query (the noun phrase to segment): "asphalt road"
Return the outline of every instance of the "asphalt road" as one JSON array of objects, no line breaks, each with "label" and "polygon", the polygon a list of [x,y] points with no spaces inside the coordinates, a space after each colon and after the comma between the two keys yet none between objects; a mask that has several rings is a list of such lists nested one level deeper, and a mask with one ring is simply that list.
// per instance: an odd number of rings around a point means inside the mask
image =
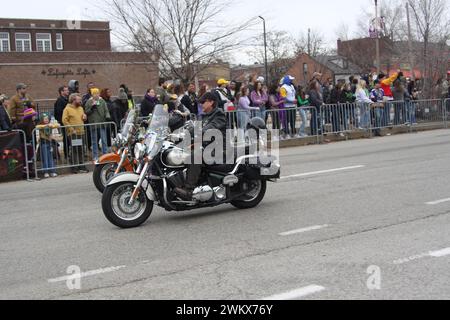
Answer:
[{"label": "asphalt road", "polygon": [[[101,195],[94,189],[91,174],[61,177],[37,182],[17,182],[0,185],[0,299],[262,299],[267,298],[312,299],[450,299],[450,135],[450,130],[428,132],[281,150],[284,179],[269,186],[266,198],[258,208],[246,211],[237,210],[229,206],[183,213],[166,213],[157,207],[148,223],[137,229],[121,230],[113,226],[104,218],[100,204]],[[79,284],[68,276],[68,266],[78,266],[82,272]]]}]

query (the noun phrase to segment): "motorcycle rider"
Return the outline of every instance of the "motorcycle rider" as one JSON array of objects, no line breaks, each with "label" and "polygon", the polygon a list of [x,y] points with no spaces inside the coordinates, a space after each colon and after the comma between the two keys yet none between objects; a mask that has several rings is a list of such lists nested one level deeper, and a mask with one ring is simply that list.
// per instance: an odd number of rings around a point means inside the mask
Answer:
[{"label": "motorcycle rider", "polygon": [[[202,137],[209,130],[215,129],[221,131],[224,141],[226,140],[226,124],[227,126],[226,116],[223,110],[219,108],[216,95],[208,91],[200,100],[199,102],[202,106],[203,111],[202,126]],[[186,183],[184,187],[178,187],[173,190],[182,200],[191,201],[193,196],[193,192],[196,187],[202,171],[202,164],[195,164],[193,160],[191,164],[187,166],[187,172]],[[214,141],[210,142],[203,142],[203,147],[216,142]],[[191,136],[193,136],[193,128],[191,131]]]}]

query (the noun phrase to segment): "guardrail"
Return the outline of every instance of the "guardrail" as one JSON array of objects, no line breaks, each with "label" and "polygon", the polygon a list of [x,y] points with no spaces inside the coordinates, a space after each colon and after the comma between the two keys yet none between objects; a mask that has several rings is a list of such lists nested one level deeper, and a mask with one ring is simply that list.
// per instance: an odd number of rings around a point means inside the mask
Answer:
[{"label": "guardrail", "polygon": [[[53,174],[59,169],[70,168],[74,171],[85,170],[85,166],[91,164],[99,158],[100,154],[105,154],[110,152],[113,137],[117,136],[117,128],[115,123],[111,122],[68,126],[46,127],[37,127],[33,130],[32,139],[35,176],[38,179],[38,173]],[[100,151],[99,144],[102,146]]]}]

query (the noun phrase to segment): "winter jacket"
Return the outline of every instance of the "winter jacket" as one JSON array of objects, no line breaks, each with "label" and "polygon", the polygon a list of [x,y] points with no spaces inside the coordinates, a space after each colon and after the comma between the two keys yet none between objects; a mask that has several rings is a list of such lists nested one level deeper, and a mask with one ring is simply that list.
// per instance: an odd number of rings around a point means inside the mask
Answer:
[{"label": "winter jacket", "polygon": [[167,104],[170,100],[170,98],[167,92],[164,88],[160,87],[157,87],[155,91],[158,99],[163,105]]},{"label": "winter jacket", "polygon": [[11,122],[9,115],[6,109],[3,105],[4,104],[0,104],[0,129],[1,131],[10,130],[12,129]]},{"label": "winter jacket", "polygon": [[268,100],[268,95],[265,93],[260,94],[255,91],[252,92],[250,97],[253,107],[260,108],[265,108],[266,105]]},{"label": "winter jacket", "polygon": [[86,103],[85,108],[85,112],[88,117],[88,122],[91,124],[108,122],[111,118],[110,113],[107,106],[105,101],[101,97],[100,99],[96,101],[92,98],[90,98]]},{"label": "winter jacket", "polygon": [[367,90],[363,89],[357,89],[356,94],[356,102],[361,103],[367,103],[372,104],[373,102],[369,97],[369,93]]},{"label": "winter jacket", "polygon": [[[208,130],[213,129],[221,131],[223,138],[223,145],[225,148],[226,138],[226,133],[227,121],[226,116],[223,110],[217,107],[209,113],[203,114],[202,119],[202,134],[204,135]],[[203,141],[203,148],[214,142]],[[193,130],[191,132],[191,136],[195,136]]]},{"label": "winter jacket", "polygon": [[146,95],[141,103],[140,110],[141,114],[139,115],[142,117],[147,117],[151,114],[153,113],[154,108],[159,102],[157,98],[155,97],[151,97],[147,95]]},{"label": "winter jacket", "polygon": [[118,131],[121,127],[121,122],[125,117],[128,111],[128,103],[123,104],[120,99],[117,99],[113,102],[112,107],[112,111],[110,115],[111,116],[111,120],[116,124]]},{"label": "winter jacket", "polygon": [[43,140],[50,141],[53,139],[52,134],[53,129],[57,129],[61,126],[58,124],[46,124],[48,125],[42,124],[40,124],[36,126],[36,129],[38,129],[40,139]]},{"label": "winter jacket", "polygon": [[64,110],[62,118],[62,122],[64,126],[77,126],[75,127],[70,127],[66,129],[67,135],[84,135],[84,126],[83,115],[85,114],[82,106],[76,107],[70,104],[68,104]]},{"label": "winter jacket", "polygon": [[321,94],[315,90],[310,90],[309,95],[309,99],[311,106],[313,106],[315,107],[318,112],[323,104],[323,99]]},{"label": "winter jacket", "polygon": [[62,123],[62,117],[64,110],[68,103],[68,98],[63,96],[60,96],[56,101],[54,105],[54,116],[56,120],[60,123]]},{"label": "winter jacket", "polygon": [[86,93],[88,94],[83,95],[82,100],[82,106],[85,107],[88,100],[92,98],[92,95],[90,93]]},{"label": "winter jacket", "polygon": [[31,97],[27,95],[25,97],[21,97],[18,95],[16,95],[11,98],[10,103],[8,110],[9,115],[12,123],[18,124],[22,124],[23,122],[24,111],[25,109],[30,108],[36,109],[35,105],[32,98]]},{"label": "winter jacket", "polygon": [[310,105],[309,99],[302,99],[302,98],[299,94],[297,97],[297,106],[300,107],[306,107]]},{"label": "winter jacket", "polygon": [[280,93],[281,97],[285,100],[285,107],[288,108],[294,107],[294,104],[296,95],[296,91],[294,87],[290,81],[288,83],[286,79],[282,87],[281,88]]},{"label": "winter jacket", "polygon": [[198,110],[197,106],[198,102],[197,103],[198,100],[197,95],[194,93],[190,93],[186,92],[184,96],[182,97],[181,102],[192,114],[197,114]]},{"label": "winter jacket", "polygon": [[224,110],[224,106],[228,103],[234,100],[234,99],[228,91],[227,89],[217,88],[213,90],[214,95],[215,94],[218,105],[219,108],[223,110]]},{"label": "winter jacket", "polygon": [[370,99],[374,102],[383,102],[385,94],[384,90],[381,88],[379,89],[373,89],[370,94]]},{"label": "winter jacket", "polygon": [[381,81],[381,88],[382,88],[384,92],[386,97],[394,98],[393,97],[393,95],[391,87],[396,79],[397,79],[399,74],[397,73],[395,73],[388,78]]},{"label": "winter jacket", "polygon": [[394,89],[393,91],[393,95],[394,101],[402,101],[411,100],[411,97],[408,92],[405,88],[402,88],[398,89]]}]

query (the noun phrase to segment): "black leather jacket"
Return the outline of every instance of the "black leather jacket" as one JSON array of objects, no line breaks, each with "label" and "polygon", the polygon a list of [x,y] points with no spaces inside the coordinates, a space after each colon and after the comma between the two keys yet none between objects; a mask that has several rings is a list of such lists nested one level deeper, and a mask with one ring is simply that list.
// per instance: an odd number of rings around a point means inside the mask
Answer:
[{"label": "black leather jacket", "polygon": [[[226,135],[227,121],[226,116],[223,110],[217,107],[209,113],[203,115],[202,120],[202,135],[204,136],[207,131],[213,129],[218,130],[222,133],[223,139],[223,145],[225,148],[226,139]],[[211,142],[207,141],[203,141],[203,147],[205,147],[214,142],[214,141]],[[194,129],[192,128],[190,133],[193,138],[194,135]]]}]

